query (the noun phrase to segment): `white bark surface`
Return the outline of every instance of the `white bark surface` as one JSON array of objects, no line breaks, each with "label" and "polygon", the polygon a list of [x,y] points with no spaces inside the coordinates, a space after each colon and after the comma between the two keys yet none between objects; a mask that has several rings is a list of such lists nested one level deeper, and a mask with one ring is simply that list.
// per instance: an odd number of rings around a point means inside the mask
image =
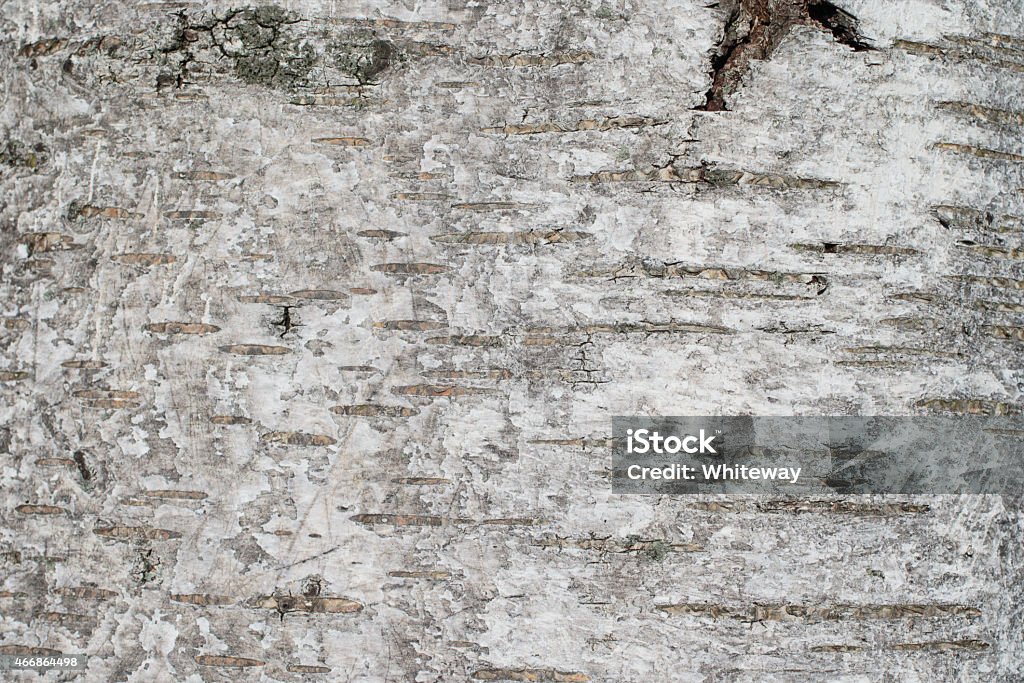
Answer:
[{"label": "white bark surface", "polygon": [[607,440],[613,415],[1016,413],[1022,408],[1024,11],[1020,2],[841,2],[874,50],[855,51],[815,24],[793,25],[768,59],[753,61],[722,112],[693,110],[703,104],[727,12],[702,0],[573,2],[283,2],[280,9],[233,13],[231,3],[0,0],[0,145],[0,381],[0,653],[90,653],[85,681],[454,681],[1018,681],[1023,668],[1021,510],[995,497],[789,501],[610,495]]}]

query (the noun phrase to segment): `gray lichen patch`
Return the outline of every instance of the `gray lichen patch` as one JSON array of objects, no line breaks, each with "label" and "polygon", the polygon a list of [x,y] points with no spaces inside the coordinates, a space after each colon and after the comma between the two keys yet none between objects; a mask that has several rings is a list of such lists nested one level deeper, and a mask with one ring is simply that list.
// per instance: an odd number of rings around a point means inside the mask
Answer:
[{"label": "gray lichen patch", "polygon": [[131,572],[131,576],[134,581],[140,584],[146,584],[155,582],[158,578],[160,565],[160,560],[151,548],[140,548],[136,556]]},{"label": "gray lichen patch", "polygon": [[161,71],[157,78],[157,88],[180,87],[218,72],[231,73],[245,83],[274,89],[295,90],[313,85],[329,86],[336,77],[362,85],[372,85],[401,59],[401,52],[395,44],[378,36],[374,31],[355,29],[340,34],[328,32],[311,35],[305,21],[296,13],[274,6],[236,9],[223,13],[178,13],[177,23],[160,50]]},{"label": "gray lichen patch", "polygon": [[6,166],[16,168],[26,168],[35,171],[49,160],[49,155],[44,145],[40,143],[29,145],[15,138],[6,138],[0,147],[0,166]]},{"label": "gray lichen patch", "polygon": [[235,59],[235,73],[245,82],[269,87],[288,88],[304,82],[316,61],[316,53],[312,46],[291,36],[286,27],[299,22],[298,18],[291,13],[273,6],[267,6],[243,11],[231,18],[225,26],[225,42],[221,44],[226,53]]},{"label": "gray lichen patch", "polygon": [[312,57],[308,52],[282,60],[276,53],[252,54],[240,57],[236,63],[236,73],[245,82],[264,86],[285,88],[293,86],[305,78],[312,66]]},{"label": "gray lichen patch", "polygon": [[335,42],[329,47],[334,56],[334,63],[341,72],[356,79],[360,85],[371,84],[384,72],[399,60],[399,54],[394,44],[378,38],[372,34],[355,35],[344,41]]},{"label": "gray lichen patch", "polygon": [[210,64],[228,60],[236,76],[245,83],[287,90],[305,85],[318,57],[316,50],[294,27],[302,21],[298,15],[282,8],[270,5],[251,8],[234,9],[222,14],[208,13],[198,16],[179,14],[177,30],[162,50],[167,66],[156,79],[158,88],[184,85],[194,73],[200,73]]}]

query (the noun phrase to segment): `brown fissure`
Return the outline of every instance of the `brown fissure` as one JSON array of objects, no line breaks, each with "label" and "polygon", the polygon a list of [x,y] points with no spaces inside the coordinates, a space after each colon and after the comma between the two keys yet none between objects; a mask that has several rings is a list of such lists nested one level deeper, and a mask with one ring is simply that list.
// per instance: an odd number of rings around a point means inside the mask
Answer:
[{"label": "brown fissure", "polygon": [[727,99],[737,88],[748,71],[751,60],[768,60],[793,26],[799,25],[813,26],[830,32],[836,41],[858,52],[873,49],[859,33],[857,18],[825,0],[733,0],[729,4],[722,39],[711,58],[711,85],[705,96],[705,102],[693,109],[704,111],[728,111]]}]

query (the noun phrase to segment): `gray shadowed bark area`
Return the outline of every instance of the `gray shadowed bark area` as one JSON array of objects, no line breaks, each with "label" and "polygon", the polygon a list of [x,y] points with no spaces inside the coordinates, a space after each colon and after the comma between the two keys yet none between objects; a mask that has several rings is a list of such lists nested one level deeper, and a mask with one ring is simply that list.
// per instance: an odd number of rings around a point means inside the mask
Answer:
[{"label": "gray shadowed bark area", "polygon": [[593,0],[502,2],[283,2],[278,6],[165,1],[2,0],[0,20],[0,655],[91,654],[83,681],[832,681],[1018,681],[1023,670],[1021,508],[996,496],[697,497],[612,495],[610,436],[613,415],[1019,415],[1024,331],[1024,9],[1018,1]]}]

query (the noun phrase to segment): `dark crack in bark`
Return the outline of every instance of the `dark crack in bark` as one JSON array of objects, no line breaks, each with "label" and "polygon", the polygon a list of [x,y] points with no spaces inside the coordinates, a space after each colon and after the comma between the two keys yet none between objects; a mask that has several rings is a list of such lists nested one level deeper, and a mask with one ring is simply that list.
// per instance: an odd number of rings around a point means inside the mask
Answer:
[{"label": "dark crack in bark", "polygon": [[283,338],[296,327],[302,326],[296,320],[296,316],[292,315],[292,311],[296,306],[286,305],[281,307],[282,316],[280,320],[274,321],[273,325],[283,330],[278,337]]},{"label": "dark crack in bark", "polygon": [[768,59],[794,25],[813,26],[831,32],[836,41],[859,51],[873,49],[859,34],[855,17],[824,0],[730,0],[725,6],[727,13],[723,36],[711,60],[711,86],[707,92],[705,103],[694,109],[705,111],[727,111],[726,100],[738,87],[752,60]]}]

